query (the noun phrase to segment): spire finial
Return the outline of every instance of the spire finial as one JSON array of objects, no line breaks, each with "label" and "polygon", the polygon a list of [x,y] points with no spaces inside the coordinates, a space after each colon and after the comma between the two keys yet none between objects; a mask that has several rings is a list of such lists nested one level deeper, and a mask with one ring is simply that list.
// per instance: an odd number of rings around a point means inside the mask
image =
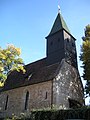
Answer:
[{"label": "spire finial", "polygon": [[61,13],[60,8],[60,0],[58,0],[58,13]]},{"label": "spire finial", "polygon": [[58,13],[60,13],[60,6],[58,4]]}]

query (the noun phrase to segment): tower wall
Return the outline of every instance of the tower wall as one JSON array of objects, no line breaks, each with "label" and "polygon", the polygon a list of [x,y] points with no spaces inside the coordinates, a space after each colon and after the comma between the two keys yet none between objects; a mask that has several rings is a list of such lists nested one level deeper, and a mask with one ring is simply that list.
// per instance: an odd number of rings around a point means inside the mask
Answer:
[{"label": "tower wall", "polygon": [[72,65],[76,68],[78,68],[77,65],[77,57],[76,46],[75,41],[76,39],[70,35],[65,31],[63,31],[64,33],[64,44],[65,54],[65,58],[68,63]]},{"label": "tower wall", "polygon": [[64,40],[63,31],[58,31],[58,32],[52,35],[47,37],[47,52],[46,50],[47,56],[47,63],[48,65],[51,64],[58,62],[62,62],[61,61],[65,56],[64,52],[65,54],[64,49]]}]

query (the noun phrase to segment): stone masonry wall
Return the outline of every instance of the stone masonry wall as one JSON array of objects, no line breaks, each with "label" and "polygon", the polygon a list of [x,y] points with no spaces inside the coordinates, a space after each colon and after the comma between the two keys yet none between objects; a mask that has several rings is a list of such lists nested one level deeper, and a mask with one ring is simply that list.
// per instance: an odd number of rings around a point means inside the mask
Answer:
[{"label": "stone masonry wall", "polygon": [[66,60],[62,60],[60,67],[59,65],[60,69],[58,72],[58,75],[56,77],[53,81],[53,104],[55,104],[57,108],[58,107],[60,109],[66,108],[65,109],[69,108],[69,102],[68,100],[69,98],[75,100],[79,101],[82,104],[84,104],[83,97],[83,89],[81,81],[79,78],[78,72],[77,71],[74,67],[70,65],[66,62],[64,61]]},{"label": "stone masonry wall", "polygon": [[[51,93],[52,83],[51,81],[47,81],[47,82],[40,83],[32,85],[27,86],[14,89],[10,90],[0,93],[0,115],[3,116],[11,116],[12,114],[19,115],[20,113],[29,112],[30,110],[43,108],[47,107],[51,107]],[[29,96],[28,101],[27,110],[25,110],[25,102],[27,90],[29,92]],[[5,110],[6,100],[8,94],[7,110]]]}]

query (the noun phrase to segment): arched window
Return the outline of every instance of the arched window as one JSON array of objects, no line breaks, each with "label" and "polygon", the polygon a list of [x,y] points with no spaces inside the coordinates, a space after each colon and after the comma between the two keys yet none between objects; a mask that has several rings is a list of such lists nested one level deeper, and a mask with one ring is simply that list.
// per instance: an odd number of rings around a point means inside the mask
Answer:
[{"label": "arched window", "polygon": [[29,92],[27,90],[25,100],[25,110],[27,110],[29,97]]},{"label": "arched window", "polygon": [[8,96],[7,94],[5,106],[5,110],[7,110],[8,102]]}]

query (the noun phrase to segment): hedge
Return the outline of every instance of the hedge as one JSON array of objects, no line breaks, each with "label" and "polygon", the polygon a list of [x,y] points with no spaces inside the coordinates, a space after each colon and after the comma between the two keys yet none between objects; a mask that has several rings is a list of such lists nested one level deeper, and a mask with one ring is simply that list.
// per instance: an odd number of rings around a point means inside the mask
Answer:
[{"label": "hedge", "polygon": [[31,120],[58,120],[73,119],[81,119],[90,120],[90,109],[77,109],[75,110],[63,110],[51,111],[53,110],[49,111],[36,111],[31,113]]},{"label": "hedge", "polygon": [[63,110],[48,110],[34,111],[27,115],[23,113],[23,116],[18,116],[20,117],[14,116],[10,119],[11,118],[7,119],[7,118],[1,120],[59,120],[74,119],[79,119],[90,120],[90,108],[84,108],[82,109],[77,109]]}]

